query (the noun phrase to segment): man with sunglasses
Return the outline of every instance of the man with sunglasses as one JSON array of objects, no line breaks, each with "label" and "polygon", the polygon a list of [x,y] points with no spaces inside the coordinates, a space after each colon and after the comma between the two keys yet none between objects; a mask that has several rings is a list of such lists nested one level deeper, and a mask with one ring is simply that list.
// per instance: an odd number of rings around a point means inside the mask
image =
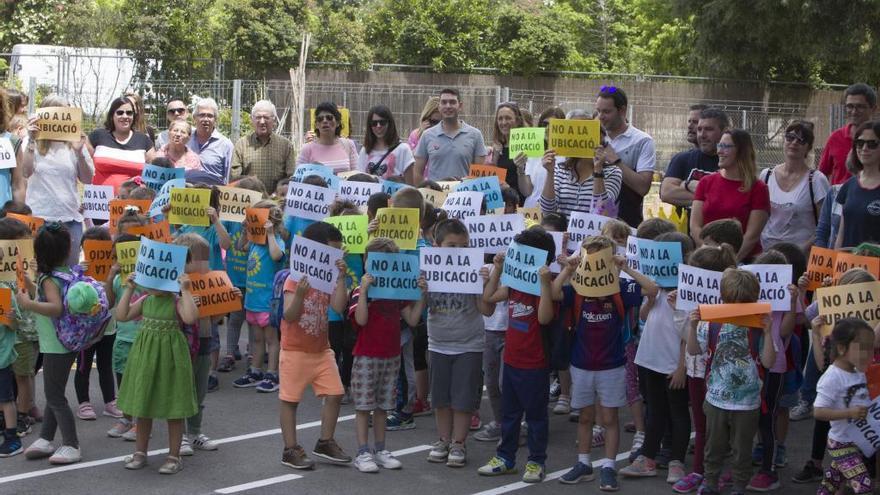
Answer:
[{"label": "man with sunglasses", "polygon": [[268,191],[274,191],[279,180],[285,177],[292,175],[296,166],[296,159],[291,142],[283,136],[274,133],[275,126],[278,119],[275,105],[270,100],[261,100],[254,104],[251,114],[251,120],[254,131],[248,135],[240,138],[234,146],[231,176],[243,175],[254,176],[260,179]]},{"label": "man with sunglasses", "polygon": [[212,98],[203,98],[197,103],[194,110],[195,130],[186,147],[198,154],[202,164],[202,170],[187,172],[187,182],[202,182],[212,185],[224,185],[229,182],[234,144],[216,129],[216,125],[219,111],[216,101]]},{"label": "man with sunglasses", "polygon": [[[166,117],[169,129],[171,123],[175,121],[187,121],[189,117],[188,109],[182,98],[173,97],[166,103]],[[155,145],[156,150],[159,150],[169,142],[169,132],[167,129],[160,132],[156,140]]]},{"label": "man with sunglasses", "polygon": [[864,83],[856,83],[846,88],[844,105],[847,119],[844,126],[832,132],[827,141],[822,154],[819,165],[819,170],[829,178],[832,186],[841,184],[851,177],[846,165],[852,145],[852,131],[861,124],[870,120],[877,109],[877,94],[874,88]]}]

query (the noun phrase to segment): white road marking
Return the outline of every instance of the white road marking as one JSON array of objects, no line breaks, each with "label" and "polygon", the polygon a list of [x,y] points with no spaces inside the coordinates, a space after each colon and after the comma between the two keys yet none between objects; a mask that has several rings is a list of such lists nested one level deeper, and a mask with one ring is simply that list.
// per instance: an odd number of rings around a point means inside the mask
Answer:
[{"label": "white road marking", "polygon": [[[503,494],[537,485],[539,483],[528,483],[520,481],[472,494],[473,495],[498,495]],[[543,482],[547,482],[557,479],[571,469],[569,468],[546,474],[545,478]],[[615,461],[627,460],[629,456],[629,452],[623,452],[616,456]],[[600,468],[600,461],[596,461],[591,464],[595,468]]]}]

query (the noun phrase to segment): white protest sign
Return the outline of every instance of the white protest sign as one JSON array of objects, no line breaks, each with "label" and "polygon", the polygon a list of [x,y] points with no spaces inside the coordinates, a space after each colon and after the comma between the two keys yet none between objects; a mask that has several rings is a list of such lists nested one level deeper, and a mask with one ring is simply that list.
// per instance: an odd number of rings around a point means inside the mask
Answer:
[{"label": "white protest sign", "polygon": [[83,189],[83,196],[82,205],[83,215],[85,218],[109,220],[110,216],[109,207],[109,201],[114,198],[114,189],[112,185],[96,185],[86,184]]},{"label": "white protest sign", "polygon": [[583,240],[590,236],[601,235],[601,230],[603,226],[610,218],[595,214],[575,211],[571,213],[568,226],[569,240],[567,248],[570,251],[579,253]]},{"label": "white protest sign", "polygon": [[426,279],[428,286],[428,292],[444,292],[458,294],[483,294],[483,280],[478,273],[483,265],[484,253],[482,249],[472,248],[421,248],[420,253],[420,268]]},{"label": "white protest sign", "polygon": [[219,211],[218,213],[220,220],[240,223],[246,220],[245,210],[258,202],[262,199],[262,193],[241,188],[222,186],[218,186],[219,194]]},{"label": "white protest sign", "polygon": [[0,138],[0,169],[4,169],[13,168],[17,166],[15,151],[10,139],[6,138]]},{"label": "white protest sign", "polygon": [[[866,457],[870,457],[880,449],[880,397],[876,397],[869,405],[865,419],[857,420],[850,422],[847,426],[845,432],[852,442],[856,444]],[[849,407],[864,405],[868,394],[867,388],[858,390]]]},{"label": "white protest sign", "polygon": [[344,256],[343,251],[308,239],[303,236],[296,236],[292,243],[290,253],[290,278],[298,283],[306,275],[310,286],[321,292],[332,294],[336,286],[339,270],[336,266],[336,262]]},{"label": "white protest sign", "polygon": [[553,273],[561,273],[562,268],[556,260],[560,254],[568,254],[563,252],[563,240],[564,232],[548,232],[553,238],[555,246],[554,260],[549,266],[550,271]]},{"label": "white protest sign", "polygon": [[441,209],[447,212],[448,217],[462,220],[468,217],[479,216],[483,198],[483,194],[479,192],[465,191],[460,192],[453,192],[449,193],[445,200]]},{"label": "white protest sign", "polygon": [[744,265],[742,268],[755,274],[759,280],[760,284],[760,295],[758,299],[759,303],[770,303],[772,311],[787,311],[791,309],[791,294],[787,286],[792,283],[792,265],[766,264]]},{"label": "white protest sign", "polygon": [[526,229],[522,215],[515,213],[513,214],[469,217],[465,218],[464,222],[468,229],[469,237],[469,247],[482,249],[487,253],[495,254],[506,251],[515,236]]},{"label": "white protest sign", "polygon": [[329,216],[329,208],[335,199],[335,192],[328,188],[290,181],[284,207],[284,213],[287,215],[306,219],[319,221]]},{"label": "white protest sign", "polygon": [[703,269],[683,264],[679,264],[677,296],[675,309],[689,311],[697,309],[700,304],[721,304],[720,291],[720,285],[722,273]]},{"label": "white protest sign", "polygon": [[382,185],[377,182],[360,182],[344,180],[340,184],[338,195],[339,199],[351,201],[359,207],[366,207],[368,200],[371,195],[382,191]]}]

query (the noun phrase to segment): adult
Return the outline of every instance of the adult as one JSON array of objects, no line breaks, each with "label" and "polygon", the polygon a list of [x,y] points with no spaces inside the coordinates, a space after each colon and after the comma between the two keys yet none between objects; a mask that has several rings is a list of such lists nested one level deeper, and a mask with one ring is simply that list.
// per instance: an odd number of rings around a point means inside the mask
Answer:
[{"label": "adult", "polygon": [[769,193],[766,185],[757,179],[755,152],[749,132],[739,129],[727,129],[723,134],[717,146],[719,159],[719,172],[707,176],[700,180],[695,193],[690,220],[690,232],[697,245],[701,245],[700,232],[705,224],[718,219],[733,218],[740,222],[744,233],[742,245],[737,255],[737,261],[741,261],[761,253],[760,234],[763,230],[769,215]]},{"label": "adult", "polygon": [[[18,166],[0,169],[0,205],[4,204],[8,201],[12,200],[19,201],[24,201],[25,195],[26,182]],[[12,103],[5,89],[0,88],[0,139],[8,139],[12,145],[16,165],[23,161],[23,156],[20,139],[8,131],[9,122],[14,115],[14,111]]]},{"label": "adult", "polygon": [[[668,166],[660,188],[660,197],[662,201],[674,205],[681,214],[684,209],[689,211],[694,198],[694,194],[701,178],[718,171],[718,162],[717,145],[721,138],[723,131],[729,127],[729,118],[723,111],[715,109],[705,109],[700,112],[697,122],[696,131],[698,147],[678,153],[672,157]],[[690,119],[688,132],[690,135]]]},{"label": "adult", "polygon": [[[27,180],[26,203],[32,210],[33,215],[48,221],[62,222],[70,233],[71,247],[67,262],[69,266],[79,262],[80,244],[83,231],[83,216],[80,210],[80,197],[76,181],[86,184],[91,184],[95,172],[93,163],[84,147],[86,139],[84,134],[79,141],[74,142],[40,139],[36,115],[28,120],[28,132],[29,138],[21,165],[22,173]],[[64,97],[52,94],[42,100],[40,107],[66,107],[70,105]]]},{"label": "adult", "polygon": [[[525,167],[525,175],[520,184],[520,191],[525,197],[523,206],[528,207],[534,207],[539,206],[540,199],[547,176],[547,172],[542,163],[542,157],[532,157],[527,160]],[[547,128],[549,125],[549,119],[563,119],[566,117],[564,111],[559,107],[550,107],[542,112],[538,119],[537,126]],[[566,159],[562,157],[557,157],[557,162],[562,162]],[[547,144],[548,136],[545,131],[545,149]]]},{"label": "adult", "polygon": [[832,185],[842,184],[852,176],[846,165],[849,154],[853,148],[852,143],[852,131],[864,123],[870,120],[877,107],[877,92],[870,86],[863,83],[856,83],[846,88],[844,104],[846,112],[846,125],[832,132],[827,141],[819,163],[819,170],[828,177]]},{"label": "adult", "polygon": [[451,88],[446,88],[440,91],[439,108],[442,120],[440,124],[430,128],[423,133],[415,152],[414,183],[419,185],[425,178],[425,167],[429,160],[431,164],[427,178],[431,180],[441,180],[451,177],[461,178],[468,176],[470,164],[483,164],[487,153],[482,132],[459,119],[462,106],[459,92]]},{"label": "adult", "polygon": [[166,117],[169,128],[160,132],[157,137],[155,145],[157,150],[169,143],[171,124],[176,121],[188,121],[190,115],[187,107],[182,98],[173,97],[166,103]]},{"label": "adult", "polygon": [[506,102],[498,105],[495,113],[492,145],[489,150],[485,162],[506,170],[506,184],[518,193],[520,199],[518,201],[521,206],[526,193],[521,189],[521,184],[526,175],[526,168],[527,158],[523,152],[514,157],[509,155],[509,138],[511,129],[524,127],[524,118],[517,104],[510,102]]},{"label": "adult", "polygon": [[880,120],[866,122],[858,126],[853,134],[853,167],[858,173],[843,183],[835,201],[843,207],[835,248],[853,247],[865,242],[880,243]]},{"label": "adult", "polygon": [[[439,110],[439,97],[433,95],[427,101],[421,112],[419,120],[419,126],[411,131],[408,137],[408,144],[411,150],[415,150],[424,131],[440,123],[441,117]],[[404,178],[406,183],[413,186],[418,186],[414,181],[414,167],[409,167],[404,174]],[[426,162],[426,175],[430,164]]]},{"label": "adult", "polygon": [[331,168],[335,172],[356,170],[357,160],[356,145],[349,139],[341,137],[342,123],[342,117],[336,105],[331,102],[322,102],[315,109],[316,139],[304,145],[297,159],[297,164],[314,163],[319,163]]},{"label": "adult", "polygon": [[190,124],[183,120],[176,120],[171,122],[169,129],[165,131],[170,138],[156,153],[156,157],[167,157],[174,167],[179,167],[189,170],[202,170],[202,164],[198,155],[187,147],[192,134],[192,128]]},{"label": "adult", "polygon": [[357,169],[368,174],[385,178],[404,175],[414,162],[412,151],[408,144],[400,141],[394,118],[389,108],[383,105],[371,107],[367,114],[364,142],[358,156]]},{"label": "adult", "polygon": [[687,123],[687,130],[686,139],[688,143],[690,143],[693,148],[699,148],[698,131],[698,125],[703,111],[710,107],[704,104],[693,104],[689,108]]},{"label": "adult", "polygon": [[202,182],[212,185],[222,185],[228,182],[232,163],[233,145],[231,141],[217,130],[216,126],[219,113],[219,108],[215,100],[211,98],[205,98],[198,101],[194,109],[194,116],[196,124],[196,129],[186,146],[198,155],[202,164],[202,173],[193,174],[194,182]]},{"label": "adult", "polygon": [[643,199],[651,188],[656,160],[655,145],[651,136],[629,124],[626,118],[628,106],[627,96],[622,89],[612,86],[602,86],[596,100],[596,109],[600,123],[608,134],[610,149],[606,149],[606,157],[610,165],[619,168],[622,173],[623,183],[618,199],[619,207],[619,218],[633,227],[637,227],[643,220]]},{"label": "adult", "polygon": [[275,105],[270,100],[260,100],[253,105],[251,113],[251,121],[254,131],[247,136],[241,137],[235,144],[233,152],[232,169],[232,176],[256,176],[268,190],[274,190],[278,181],[293,174],[296,164],[295,155],[292,143],[284,137],[274,132],[278,118]]},{"label": "adult", "polygon": [[810,168],[807,159],[814,143],[813,123],[797,119],[786,127],[784,137],[784,159],[783,164],[763,170],[760,177],[768,185],[770,201],[770,217],[761,234],[761,245],[768,247],[780,242],[789,242],[798,245],[806,252],[814,242],[821,208],[830,188],[830,184],[825,176]]},{"label": "adult", "polygon": [[95,172],[92,183],[96,185],[112,185],[117,191],[122,182],[132,177],[141,175],[144,163],[151,162],[155,155],[153,143],[147,135],[133,130],[132,125],[135,119],[135,107],[128,98],[120,97],[112,101],[103,126],[91,132],[88,137],[88,150],[94,162]]}]

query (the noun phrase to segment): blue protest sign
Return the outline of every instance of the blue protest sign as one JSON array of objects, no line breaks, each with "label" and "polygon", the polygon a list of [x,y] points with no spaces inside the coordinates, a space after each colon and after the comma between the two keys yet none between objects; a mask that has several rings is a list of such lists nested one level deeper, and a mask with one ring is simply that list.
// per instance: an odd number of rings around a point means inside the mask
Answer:
[{"label": "blue protest sign", "polygon": [[179,278],[184,271],[188,251],[188,247],[180,245],[169,244],[153,241],[143,235],[140,239],[140,244],[137,261],[135,267],[135,283],[146,288],[171,292],[179,291]]},{"label": "blue protest sign", "polygon": [[415,300],[420,299],[422,294],[418,286],[418,280],[420,273],[418,255],[412,254],[371,252],[367,256],[365,272],[371,274],[374,280],[369,289],[369,298],[376,299]]},{"label": "blue protest sign", "polygon": [[162,217],[162,208],[170,203],[170,191],[174,188],[186,188],[186,182],[184,178],[176,178],[168,181],[162,186],[158,194],[154,199],[150,207],[149,214],[150,218]]},{"label": "blue protest sign", "polygon": [[292,180],[297,182],[301,182],[307,177],[311,175],[315,175],[319,176],[325,180],[329,188],[337,192],[340,190],[341,179],[335,175],[330,168],[320,164],[299,164],[295,170]]},{"label": "blue protest sign", "polygon": [[162,186],[170,180],[184,178],[185,168],[169,168],[161,167],[150,164],[145,164],[142,173],[142,178],[146,186],[158,193],[161,191]]},{"label": "blue protest sign", "polygon": [[408,187],[406,183],[395,182],[386,180],[382,180],[381,183],[382,191],[392,196],[399,190],[403,188]]},{"label": "blue protest sign", "polygon": [[547,251],[513,242],[507,249],[500,282],[507,287],[529,294],[540,296],[540,283],[538,269],[546,264],[548,254]]},{"label": "blue protest sign", "polygon": [[637,238],[639,271],[651,278],[662,288],[677,287],[678,281],[678,265],[684,261],[680,242],[659,242]]},{"label": "blue protest sign", "polygon": [[501,193],[500,183],[497,176],[489,176],[464,181],[456,187],[455,191],[470,191],[483,193],[487,209],[492,210],[504,207],[504,202]]}]

